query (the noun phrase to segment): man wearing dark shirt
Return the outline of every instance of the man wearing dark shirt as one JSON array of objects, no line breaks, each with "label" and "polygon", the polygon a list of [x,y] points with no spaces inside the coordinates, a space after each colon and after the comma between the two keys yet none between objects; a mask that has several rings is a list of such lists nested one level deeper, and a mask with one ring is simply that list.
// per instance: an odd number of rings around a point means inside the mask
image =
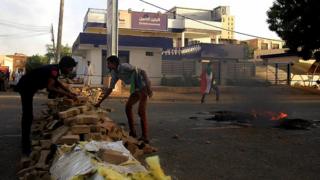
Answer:
[{"label": "man wearing dark shirt", "polygon": [[33,97],[37,91],[42,89],[47,88],[48,91],[56,93],[76,100],[76,95],[69,91],[66,87],[61,84],[58,80],[60,73],[67,75],[67,74],[71,73],[76,64],[75,60],[69,56],[65,56],[60,60],[59,64],[46,65],[36,69],[32,70],[28,73],[21,77],[17,85],[16,89],[19,93],[21,97],[22,109],[22,123],[21,121],[22,129],[22,154],[28,156],[31,152],[31,146],[30,135],[31,127],[33,119]]},{"label": "man wearing dark shirt", "polygon": [[152,97],[151,83],[147,76],[145,71],[141,69],[135,67],[127,63],[119,63],[119,58],[116,56],[111,56],[107,58],[108,66],[110,70],[112,78],[109,88],[106,91],[104,96],[96,105],[96,107],[99,107],[103,100],[107,98],[111,93],[115,86],[115,85],[120,78],[125,84],[131,84],[130,91],[131,94],[127,102],[126,107],[126,113],[128,120],[130,131],[130,136],[137,137],[136,131],[134,125],[134,118],[132,110],[134,104],[135,104],[139,101],[138,113],[140,117],[141,121],[142,135],[141,140],[149,144],[148,135],[148,131],[146,111],[147,97]]}]

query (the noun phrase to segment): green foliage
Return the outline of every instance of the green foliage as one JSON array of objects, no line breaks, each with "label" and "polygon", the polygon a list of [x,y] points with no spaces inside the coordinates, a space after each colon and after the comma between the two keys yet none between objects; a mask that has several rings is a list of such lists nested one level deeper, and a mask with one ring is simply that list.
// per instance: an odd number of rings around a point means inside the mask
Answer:
[{"label": "green foliage", "polygon": [[45,55],[47,58],[51,60],[52,59],[54,59],[55,55],[55,48],[54,50],[53,45],[46,44],[48,45],[46,45],[47,53]]},{"label": "green foliage", "polygon": [[49,63],[49,59],[45,56],[38,55],[35,55],[28,57],[27,60],[25,67],[26,65],[26,71],[27,73],[34,69],[35,69]]},{"label": "green foliage", "polygon": [[[54,59],[55,55],[55,48],[54,50],[53,45],[46,44],[48,45],[46,45],[47,53],[45,55],[49,60]],[[67,45],[69,44],[64,45],[66,46],[62,45],[61,50],[61,57],[66,56],[70,56],[72,55],[71,48]]]},{"label": "green foliage", "polygon": [[312,57],[313,53],[319,50],[320,46],[320,25],[319,27],[320,17],[319,9],[320,7],[320,0],[276,0],[271,7],[267,13],[268,17],[269,29],[276,32],[286,43],[287,47],[294,52],[298,52],[299,56],[305,59]]}]

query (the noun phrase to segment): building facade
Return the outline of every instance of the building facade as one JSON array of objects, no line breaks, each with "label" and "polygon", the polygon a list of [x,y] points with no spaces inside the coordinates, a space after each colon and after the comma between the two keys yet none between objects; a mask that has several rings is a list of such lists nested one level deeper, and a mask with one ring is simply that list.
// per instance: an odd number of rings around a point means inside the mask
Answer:
[{"label": "building facade", "polygon": [[233,40],[234,38],[234,29],[235,23],[234,25],[235,18],[230,13],[230,7],[228,6],[221,6],[217,7],[212,11],[213,17],[212,17],[214,21],[218,21],[221,22],[222,29],[220,38],[226,40]]},{"label": "building facade", "polygon": [[13,59],[13,71],[11,72],[15,72],[19,69],[23,69],[24,71],[27,60],[27,56],[25,54],[17,53],[13,54],[15,55],[6,55],[9,57]]},{"label": "building facade", "polygon": [[280,40],[269,40],[257,38],[249,40],[244,41],[248,44],[248,45],[253,51],[253,58],[256,59],[260,59],[262,55],[268,55],[284,53],[284,52],[289,49],[284,48],[285,42]]},{"label": "building facade", "polygon": [[9,68],[9,70],[12,74],[13,70],[13,58],[3,55],[0,55],[0,66],[8,66]]},{"label": "building facade", "polygon": [[[127,62],[145,70],[148,74],[151,80],[154,85],[159,85],[162,77],[171,73],[180,76],[185,73],[181,69],[188,69],[192,75],[199,75],[204,52],[208,52],[212,50],[218,54],[220,50],[220,56],[215,56],[211,53],[211,57],[223,59],[231,59],[225,55],[231,53],[230,49],[228,45],[220,46],[219,41],[221,38],[223,24],[222,20],[225,15],[229,15],[229,12],[222,12],[220,21],[214,21],[214,10],[193,9],[189,8],[174,7],[168,13],[152,12],[139,12],[128,10],[120,10],[118,23],[119,33],[119,37],[118,52],[121,62]],[[82,75],[87,61],[91,61],[94,71],[93,84],[102,84],[108,72],[106,61],[108,54],[106,45],[108,40],[106,34],[108,26],[106,23],[106,10],[102,9],[88,9],[84,19],[83,30],[79,35],[73,45],[73,54],[78,61],[77,74]],[[241,53],[233,57],[234,60],[244,58]],[[239,45],[232,48],[237,49],[242,52],[243,47]]]}]

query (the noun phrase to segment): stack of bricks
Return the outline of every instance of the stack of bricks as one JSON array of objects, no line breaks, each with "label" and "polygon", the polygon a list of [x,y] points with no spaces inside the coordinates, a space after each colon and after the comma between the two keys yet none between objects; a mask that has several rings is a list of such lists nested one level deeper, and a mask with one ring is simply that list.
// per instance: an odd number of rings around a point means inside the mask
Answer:
[{"label": "stack of bricks", "polygon": [[[142,155],[155,152],[157,149],[128,135],[126,131],[111,120],[108,116],[108,112],[99,108],[97,109],[91,105],[86,104],[87,100],[84,98],[79,101],[75,102],[69,99],[51,100],[48,103],[49,110],[43,111],[43,116],[40,118],[35,118],[32,127],[32,152],[28,160],[22,160],[20,164],[20,170],[17,174],[20,180],[31,179],[50,179],[49,168],[56,153],[57,145],[72,145],[80,142],[93,140],[98,141],[117,141],[122,140],[124,145],[131,153],[136,158]],[[57,112],[57,110],[62,110],[64,111]]]},{"label": "stack of bricks", "polygon": [[88,97],[88,101],[92,103],[96,103],[102,98],[103,94],[103,89],[101,88],[85,87],[74,87],[70,89],[72,90],[71,91],[78,95],[79,96],[81,96]]}]

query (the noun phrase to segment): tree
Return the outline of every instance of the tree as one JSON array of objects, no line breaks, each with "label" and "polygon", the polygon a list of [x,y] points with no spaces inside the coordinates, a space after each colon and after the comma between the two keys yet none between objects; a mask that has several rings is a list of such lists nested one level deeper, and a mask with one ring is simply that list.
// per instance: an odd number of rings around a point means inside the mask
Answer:
[{"label": "tree", "polygon": [[320,28],[319,24],[320,20],[320,0],[276,0],[271,7],[267,13],[268,17],[267,21],[269,24],[269,29],[276,32],[286,43],[286,45],[290,50],[290,51],[298,53],[299,56],[306,60],[313,57],[318,61],[320,61],[319,56],[314,54],[318,51],[320,51]]},{"label": "tree", "polygon": [[49,60],[46,56],[42,56],[37,54],[38,55],[34,55],[27,58],[27,61],[25,67],[26,67],[26,71],[27,73],[31,71],[31,70],[44,65],[47,64],[49,64]]},{"label": "tree", "polygon": [[[55,50],[52,45],[47,44],[46,46],[47,52],[45,55],[50,61],[54,59],[55,55]],[[62,44],[61,53],[61,57],[66,56],[71,56],[72,52],[71,54],[71,49],[68,45],[67,43],[64,47]]]}]

